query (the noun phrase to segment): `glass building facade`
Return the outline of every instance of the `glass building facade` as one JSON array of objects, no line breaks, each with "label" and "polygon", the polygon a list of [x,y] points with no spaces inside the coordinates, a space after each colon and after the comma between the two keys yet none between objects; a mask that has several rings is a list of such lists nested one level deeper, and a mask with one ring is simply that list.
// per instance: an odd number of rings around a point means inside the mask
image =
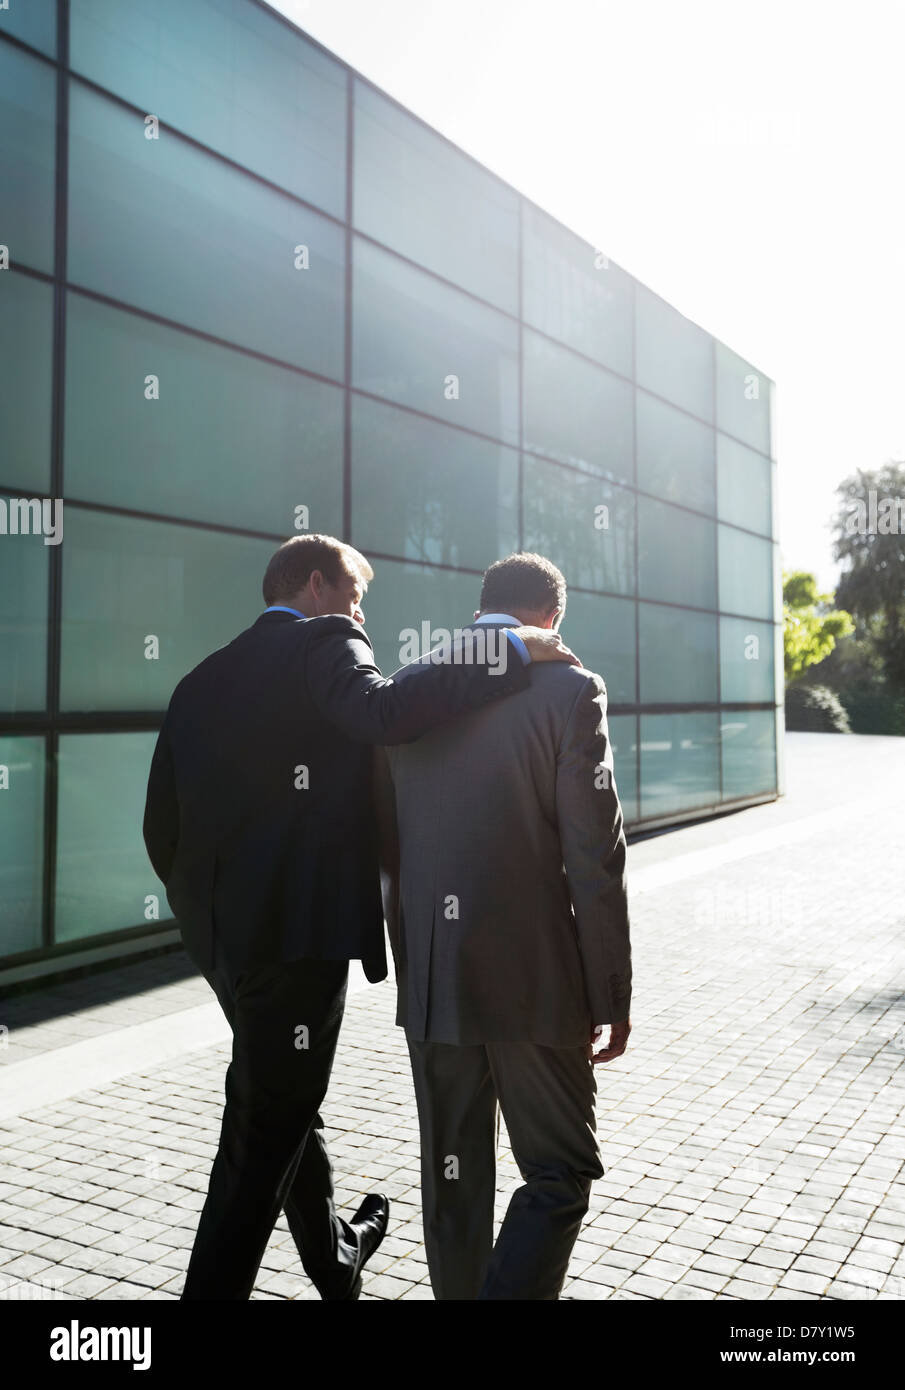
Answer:
[{"label": "glass building facade", "polygon": [[[304,529],[344,536],[369,556],[375,569],[364,616],[382,670],[398,667],[404,629],[456,628],[471,620],[483,567],[516,548],[542,551],[563,569],[570,587],[563,637],[607,682],[616,776],[629,827],[655,826],[772,797],[779,792],[782,674],[771,381],[607,258],[256,0],[13,0],[0,14],[0,978],[11,979],[168,939],[167,902],[145,856],[140,825],[148,766],[162,714],[180,676],[258,616],[262,570],[279,541]],[[36,525],[63,498],[63,541]]]}]

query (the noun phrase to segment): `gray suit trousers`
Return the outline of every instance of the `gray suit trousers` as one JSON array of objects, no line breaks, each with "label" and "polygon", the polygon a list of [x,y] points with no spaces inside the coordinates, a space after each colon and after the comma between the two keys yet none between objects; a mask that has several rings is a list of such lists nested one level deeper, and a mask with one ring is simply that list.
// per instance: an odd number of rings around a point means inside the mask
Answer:
[{"label": "gray suit trousers", "polygon": [[[527,1043],[491,1043],[469,1046],[414,1040],[407,1036],[420,1123],[423,1220],[427,1259],[436,1300],[555,1300],[560,1296],[572,1249],[589,1205],[591,1182],[604,1174],[597,1143],[595,1115],[596,1079],[584,1047],[556,1048]],[[495,1244],[493,1238],[496,1161],[500,1109],[524,1184],[514,1192]]]}]

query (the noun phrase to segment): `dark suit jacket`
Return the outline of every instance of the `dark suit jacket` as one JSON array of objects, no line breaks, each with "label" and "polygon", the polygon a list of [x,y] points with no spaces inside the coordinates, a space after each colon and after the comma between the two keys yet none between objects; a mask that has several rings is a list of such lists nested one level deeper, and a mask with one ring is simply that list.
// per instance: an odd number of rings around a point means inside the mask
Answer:
[{"label": "dark suit jacket", "polygon": [[588,1042],[592,1026],[622,1021],[629,1016],[632,972],[625,873],[626,844],[606,721],[606,687],[600,676],[578,667],[545,663],[531,667],[530,687],[500,706],[485,709],[402,748],[388,749],[393,792],[381,800],[387,867],[393,859],[392,840],[398,829],[399,880],[397,897],[385,879],[388,921],[399,981],[397,1021],[413,1039],[459,1044],[516,1041],[566,1047]]},{"label": "dark suit jacket", "polygon": [[163,881],[188,952],[202,971],[211,970],[214,945],[234,970],[307,956],[322,959],[361,959],[369,980],[387,976],[372,783],[372,745],[410,740],[446,719],[528,686],[528,670],[513,653],[502,675],[483,665],[433,665],[400,685],[380,676],[367,635],[350,617],[330,616],[306,620],[276,611],[265,613],[236,639],[201,662],[175,689],[158,740],[150,771],[144,820],[144,840],[155,871]]}]

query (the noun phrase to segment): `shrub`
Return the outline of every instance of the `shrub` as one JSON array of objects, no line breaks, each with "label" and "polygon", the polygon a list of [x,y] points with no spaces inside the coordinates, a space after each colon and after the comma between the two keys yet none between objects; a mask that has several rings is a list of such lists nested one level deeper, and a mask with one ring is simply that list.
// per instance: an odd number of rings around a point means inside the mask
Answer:
[{"label": "shrub", "polygon": [[837,692],[841,697],[848,715],[852,732],[862,734],[905,735],[905,696],[889,688],[888,683],[879,681],[860,681],[843,687]]},{"label": "shrub", "polygon": [[845,709],[835,692],[825,686],[793,684],[786,689],[785,706],[786,730],[794,731],[851,733],[850,723]]}]

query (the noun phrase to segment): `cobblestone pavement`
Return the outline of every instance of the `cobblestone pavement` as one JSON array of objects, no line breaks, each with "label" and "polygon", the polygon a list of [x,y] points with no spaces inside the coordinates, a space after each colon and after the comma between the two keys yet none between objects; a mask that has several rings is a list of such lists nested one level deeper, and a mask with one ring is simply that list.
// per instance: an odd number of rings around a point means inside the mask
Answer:
[{"label": "cobblestone pavement", "polygon": [[[572,1259],[564,1297],[576,1299],[900,1299],[905,1297],[905,909],[902,888],[905,806],[905,740],[798,734],[787,739],[789,794],[783,801],[635,843],[629,854],[635,987],[631,1048],[621,1060],[598,1069],[598,1134],[605,1168]],[[10,998],[0,1006],[10,1037],[0,1052],[0,1079],[15,1096],[0,1119],[0,1298],[178,1298],[218,1136],[228,1047],[225,1041],[137,1066],[86,1090],[74,1079],[54,1103],[30,1108],[34,1067],[59,1068],[86,1037],[108,1037],[111,1059],[136,1024],[154,1024],[172,1052],[183,1020],[211,1002],[211,993],[180,952]],[[393,1025],[393,985],[386,983],[351,995],[325,1112],[340,1205],[351,1208],[366,1190],[382,1190],[391,1197],[391,1231],[367,1269],[364,1298],[431,1298],[421,1232],[416,1113],[403,1034]],[[263,1260],[254,1299],[312,1297],[282,1216]],[[498,1215],[520,1180],[501,1131]]]}]

